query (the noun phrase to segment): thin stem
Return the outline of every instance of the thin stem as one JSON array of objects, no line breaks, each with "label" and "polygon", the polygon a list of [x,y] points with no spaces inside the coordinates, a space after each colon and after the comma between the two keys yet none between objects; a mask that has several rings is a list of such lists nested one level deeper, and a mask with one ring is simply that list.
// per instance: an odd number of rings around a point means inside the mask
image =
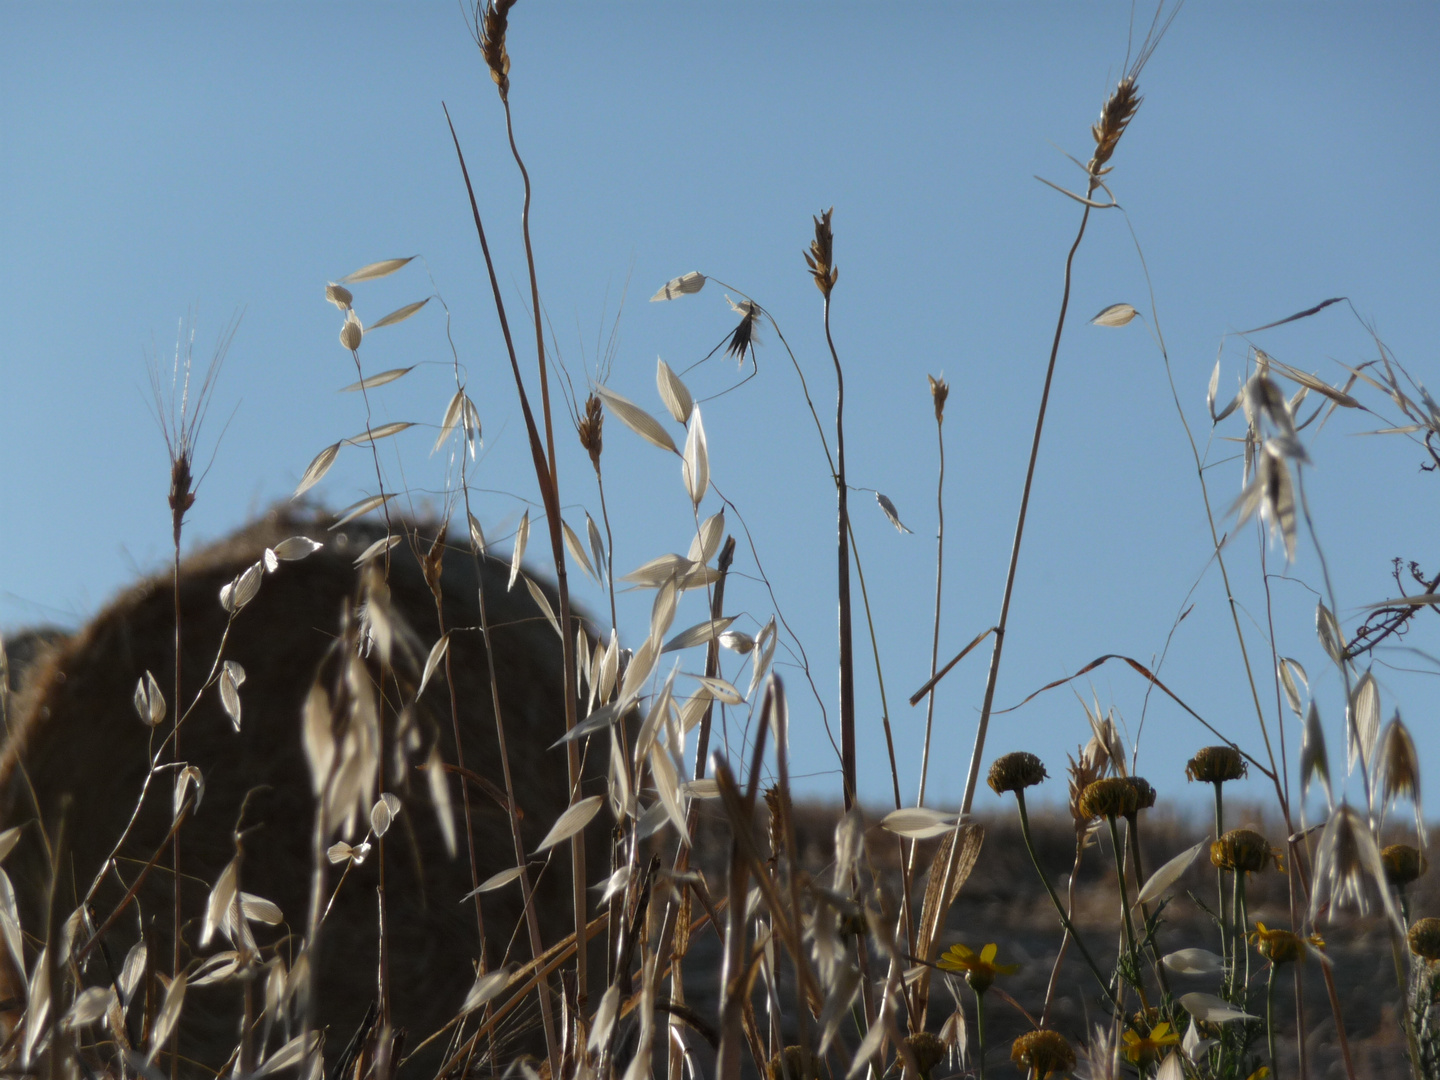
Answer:
[{"label": "thin stem", "polygon": [[[557,467],[537,274],[529,227],[529,218],[532,192],[531,181],[516,144],[508,96],[502,95],[509,145],[523,181],[522,229],[531,293],[548,469],[539,479],[546,510],[555,567],[564,663],[565,725],[568,734],[578,721],[576,701],[578,690],[567,571],[562,536]],[[577,942],[583,937],[587,923],[585,837],[582,829],[571,837],[572,900]],[[572,740],[566,744],[568,777],[572,800],[578,794],[581,778],[581,765],[578,741]],[[584,1011],[588,995],[587,949],[579,946],[576,953],[577,1005]]]},{"label": "thin stem", "polygon": [[1024,842],[1032,863],[1056,910],[1063,928],[1075,942],[1085,961],[1117,1012],[1123,1012],[1123,1008],[1080,937],[1042,868],[1033,844],[1023,790],[1016,790],[1016,796]]},{"label": "thin stem", "polygon": [[[944,503],[943,498],[945,466],[945,453],[941,415],[937,415],[938,469],[937,492],[937,542],[935,595],[930,675],[932,682],[937,674],[942,596],[944,538]],[[932,692],[928,695],[926,721],[917,806],[923,806],[925,800],[936,693]]]},{"label": "thin stem", "polygon": [[[1279,1067],[1276,1049],[1275,1014],[1275,988],[1277,969],[1272,960],[1267,981],[1267,999],[1266,1020],[1267,1046],[1271,1069],[1271,1080],[1279,1080]],[[1302,1039],[1304,1032],[1298,1033]]]},{"label": "thin stem", "polygon": [[837,543],[837,564],[839,611],[839,689],[842,767],[845,810],[850,811],[856,799],[856,756],[855,733],[854,668],[852,636],[849,555],[849,523],[843,415],[844,407],[844,387],[843,372],[830,330],[830,297],[824,299],[824,330],[837,378],[836,431]]},{"label": "thin stem", "polygon": [[976,1020],[977,1042],[977,1057],[979,1076],[980,1080],[985,1080],[986,1076],[984,1027],[985,997],[984,993],[976,992]]},{"label": "thin stem", "polygon": [[[174,673],[173,722],[171,732],[171,755],[178,768],[180,760],[178,733],[181,720],[182,616],[180,589],[180,546],[182,522],[177,513],[174,517],[174,559],[173,563]],[[179,976],[182,966],[181,949],[182,901],[180,835],[177,828],[172,836],[173,907],[172,912],[172,978]],[[171,1080],[179,1077],[178,1030],[172,1034],[169,1044],[171,1071]]]},{"label": "thin stem", "polygon": [[1144,994],[1139,975],[1140,970],[1138,949],[1129,905],[1125,878],[1122,847],[1115,815],[1109,813],[1107,820],[1112,842],[1122,914],[1122,920],[1130,963],[1135,979],[1135,986],[1143,1002]]},{"label": "thin stem", "polygon": [[1063,293],[1041,397],[1013,543],[983,702],[961,807],[961,813],[969,813],[971,809],[995,694],[1009,611],[1018,568],[1018,563],[1047,406],[1071,292],[1073,260],[1086,230],[1091,209],[1087,204],[1074,241],[1069,250],[1065,264]]},{"label": "thin stem", "polygon": [[[1229,939],[1229,930],[1226,924],[1224,892],[1224,870],[1216,866],[1217,900],[1216,912],[1220,922],[1222,959],[1231,954],[1231,947]],[[1215,803],[1215,838],[1218,842],[1224,831],[1223,820],[1223,803],[1222,784],[1214,781]],[[1224,980],[1229,981],[1231,976],[1227,975]]]}]

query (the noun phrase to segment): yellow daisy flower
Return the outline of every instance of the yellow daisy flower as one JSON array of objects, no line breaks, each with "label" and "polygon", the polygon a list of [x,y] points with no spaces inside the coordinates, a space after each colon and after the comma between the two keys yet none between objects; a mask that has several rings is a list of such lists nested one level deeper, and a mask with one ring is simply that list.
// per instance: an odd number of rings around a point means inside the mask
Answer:
[{"label": "yellow daisy flower", "polygon": [[1176,1045],[1180,1042],[1180,1034],[1170,1031],[1169,1022],[1161,1022],[1154,1026],[1146,1037],[1133,1030],[1128,1030],[1123,1034],[1125,1056],[1130,1062],[1144,1067],[1155,1063],[1163,1056],[1168,1047]]},{"label": "yellow daisy flower", "polygon": [[1020,964],[1003,965],[994,963],[999,947],[994,943],[987,944],[978,955],[969,947],[956,943],[938,961],[938,965],[943,971],[964,972],[968,983],[977,994],[984,993],[991,985],[997,975],[1011,975],[1019,970]]}]

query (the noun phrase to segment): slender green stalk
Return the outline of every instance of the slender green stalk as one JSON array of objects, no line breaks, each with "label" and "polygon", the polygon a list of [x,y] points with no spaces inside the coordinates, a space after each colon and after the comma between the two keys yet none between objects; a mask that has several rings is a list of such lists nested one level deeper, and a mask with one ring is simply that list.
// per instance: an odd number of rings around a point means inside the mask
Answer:
[{"label": "slender green stalk", "polygon": [[1091,207],[1086,205],[1079,228],[1066,258],[1062,301],[1053,339],[1037,417],[1016,526],[984,696],[961,807],[961,813],[969,813],[972,806],[998,679],[1001,658],[1036,465],[1056,363],[1071,292],[1073,260],[1085,233]]},{"label": "slender green stalk", "polygon": [[1267,982],[1267,1001],[1266,1020],[1267,1046],[1271,1070],[1271,1080],[1279,1080],[1279,1067],[1276,1049],[1275,1016],[1275,988],[1277,967],[1272,961]]},{"label": "slender green stalk", "polygon": [[[1226,924],[1224,886],[1224,870],[1216,866],[1217,890],[1217,902],[1216,913],[1220,920],[1222,959],[1233,955],[1229,938],[1230,931]],[[1215,840],[1218,842],[1224,832],[1224,825],[1222,783],[1216,781],[1213,785],[1215,793]],[[1226,974],[1226,982],[1231,979],[1232,975]]]},{"label": "slender green stalk", "polygon": [[839,610],[839,658],[841,747],[845,810],[851,809],[856,799],[856,769],[854,671],[849,556],[849,523],[843,414],[844,410],[844,387],[843,372],[830,330],[830,298],[827,293],[824,304],[824,330],[837,378],[836,434],[837,536],[837,563]]},{"label": "slender green stalk", "polygon": [[975,992],[976,1002],[977,1061],[980,1080],[985,1080],[986,1076],[984,1024],[985,1006],[983,993]]},{"label": "slender green stalk", "polygon": [[1135,985],[1143,1000],[1143,989],[1139,976],[1140,970],[1139,955],[1128,898],[1124,870],[1123,853],[1115,814],[1108,814],[1107,821],[1112,841],[1112,847],[1115,863],[1123,923],[1130,965],[1135,977]]},{"label": "slender green stalk", "polygon": [[1074,941],[1087,965],[1117,1012],[1123,1012],[1123,1008],[1082,940],[1076,931],[1066,911],[1043,869],[1034,848],[1023,790],[1015,790],[1024,842],[1032,863],[1054,906],[1062,926]]}]

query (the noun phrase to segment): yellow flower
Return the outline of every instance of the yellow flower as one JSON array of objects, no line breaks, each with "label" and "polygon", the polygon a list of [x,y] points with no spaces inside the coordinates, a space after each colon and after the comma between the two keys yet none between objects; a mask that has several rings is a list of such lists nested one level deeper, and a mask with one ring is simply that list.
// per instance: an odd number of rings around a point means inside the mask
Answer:
[{"label": "yellow flower", "polygon": [[1179,1034],[1171,1031],[1168,1022],[1161,1022],[1154,1027],[1147,1036],[1142,1036],[1133,1030],[1127,1030],[1123,1035],[1125,1055],[1129,1061],[1143,1067],[1155,1063],[1163,1056],[1167,1048],[1180,1042]]},{"label": "yellow flower", "polygon": [[1299,961],[1305,959],[1306,945],[1322,950],[1324,946],[1323,939],[1317,935],[1304,938],[1290,931],[1280,929],[1270,930],[1262,923],[1256,922],[1257,929],[1248,935],[1250,942],[1255,945],[1260,953],[1276,965]]},{"label": "yellow flower", "polygon": [[1248,1080],[1268,1080],[1271,1075],[1271,1069],[1267,1066],[1262,1066],[1249,1076]]},{"label": "yellow flower", "polygon": [[966,973],[967,982],[977,994],[982,994],[989,988],[997,975],[1011,975],[1019,970],[1020,964],[999,965],[994,963],[999,947],[994,943],[987,944],[978,955],[969,947],[956,943],[938,961],[938,965],[942,970]]}]

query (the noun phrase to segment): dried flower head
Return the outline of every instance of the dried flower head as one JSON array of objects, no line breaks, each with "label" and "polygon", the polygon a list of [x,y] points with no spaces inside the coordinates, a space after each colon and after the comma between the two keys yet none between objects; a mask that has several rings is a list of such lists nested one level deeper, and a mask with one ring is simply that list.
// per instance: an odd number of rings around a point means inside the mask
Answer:
[{"label": "dried flower head", "polygon": [[1272,849],[1265,837],[1252,830],[1243,828],[1228,831],[1211,844],[1210,855],[1212,864],[1218,868],[1241,873],[1257,872],[1264,869],[1267,863],[1272,863],[1278,871],[1282,868],[1279,850]]},{"label": "dried flower head", "polygon": [[1186,764],[1186,775],[1189,780],[1214,783],[1218,784],[1243,778],[1247,772],[1247,765],[1237,748],[1227,745],[1204,747]]},{"label": "dried flower head", "polygon": [[599,461],[603,446],[602,433],[604,415],[602,401],[598,395],[591,393],[586,399],[584,417],[577,422],[577,431],[580,443],[589,455],[593,466],[598,473],[600,468]]},{"label": "dried flower head", "polygon": [[1046,779],[1048,775],[1043,764],[1036,755],[1024,751],[1005,754],[994,761],[989,771],[987,783],[998,795],[1013,791],[1019,792],[1025,788],[1037,785]]},{"label": "dried flower head", "polygon": [[946,401],[948,397],[949,389],[948,383],[942,378],[938,379],[933,376],[927,375],[937,423],[943,423],[943,414]]},{"label": "dried flower head", "polygon": [[1385,847],[1381,852],[1381,858],[1387,880],[1396,888],[1403,888],[1416,880],[1428,870],[1428,864],[1424,855],[1418,848],[1403,844],[1395,844]]},{"label": "dried flower head", "polygon": [[808,1048],[797,1045],[791,1045],[772,1057],[767,1066],[768,1080],[820,1080],[820,1065],[818,1057]]},{"label": "dried flower head", "polygon": [[927,1031],[921,1031],[905,1038],[904,1042],[915,1059],[921,1080],[930,1080],[932,1069],[944,1060],[947,1050],[943,1041],[936,1035]]},{"label": "dried flower head", "polygon": [[1105,167],[1117,145],[1143,100],[1138,93],[1134,75],[1128,75],[1121,79],[1103,107],[1099,120],[1092,128],[1092,135],[1097,146],[1087,169],[1093,177],[1099,177],[1111,171]]},{"label": "dried flower head", "polygon": [[1057,1032],[1048,1029],[1024,1033],[1013,1042],[1011,1056],[1012,1062],[1021,1067],[1031,1069],[1039,1080],[1043,1080],[1056,1074],[1072,1071],[1076,1062],[1075,1053],[1065,1038]]},{"label": "dried flower head", "polygon": [[817,286],[827,301],[838,278],[838,269],[832,265],[833,255],[833,234],[830,223],[833,207],[814,218],[815,238],[812,242],[808,253],[803,254]]},{"label": "dried flower head", "polygon": [[[1122,778],[1123,782],[1129,785],[1134,790],[1136,801],[1136,810],[1150,809],[1156,804],[1157,794],[1154,788],[1144,778],[1131,776]],[[1130,811],[1132,817],[1135,811]]]},{"label": "dried flower head", "polygon": [[1259,952],[1277,966],[1304,960],[1308,948],[1323,949],[1324,941],[1317,935],[1303,937],[1291,931],[1280,929],[1269,930],[1263,923],[1256,923],[1257,929],[1248,935],[1250,942],[1256,946]]},{"label": "dried flower head", "polygon": [[1440,918],[1426,917],[1415,922],[1409,930],[1408,939],[1410,949],[1413,954],[1430,961],[1440,960]]},{"label": "dried flower head", "polygon": [[1095,781],[1086,787],[1081,796],[1079,805],[1082,813],[1088,817],[1099,817],[1112,818],[1129,815],[1138,809],[1138,793],[1126,778],[1112,777]]},{"label": "dried flower head", "polygon": [[752,351],[758,340],[755,336],[755,325],[762,308],[753,301],[745,299],[738,302],[728,301],[733,311],[741,316],[741,321],[732,333],[726,348],[727,355],[734,356],[742,365],[747,353]]}]

